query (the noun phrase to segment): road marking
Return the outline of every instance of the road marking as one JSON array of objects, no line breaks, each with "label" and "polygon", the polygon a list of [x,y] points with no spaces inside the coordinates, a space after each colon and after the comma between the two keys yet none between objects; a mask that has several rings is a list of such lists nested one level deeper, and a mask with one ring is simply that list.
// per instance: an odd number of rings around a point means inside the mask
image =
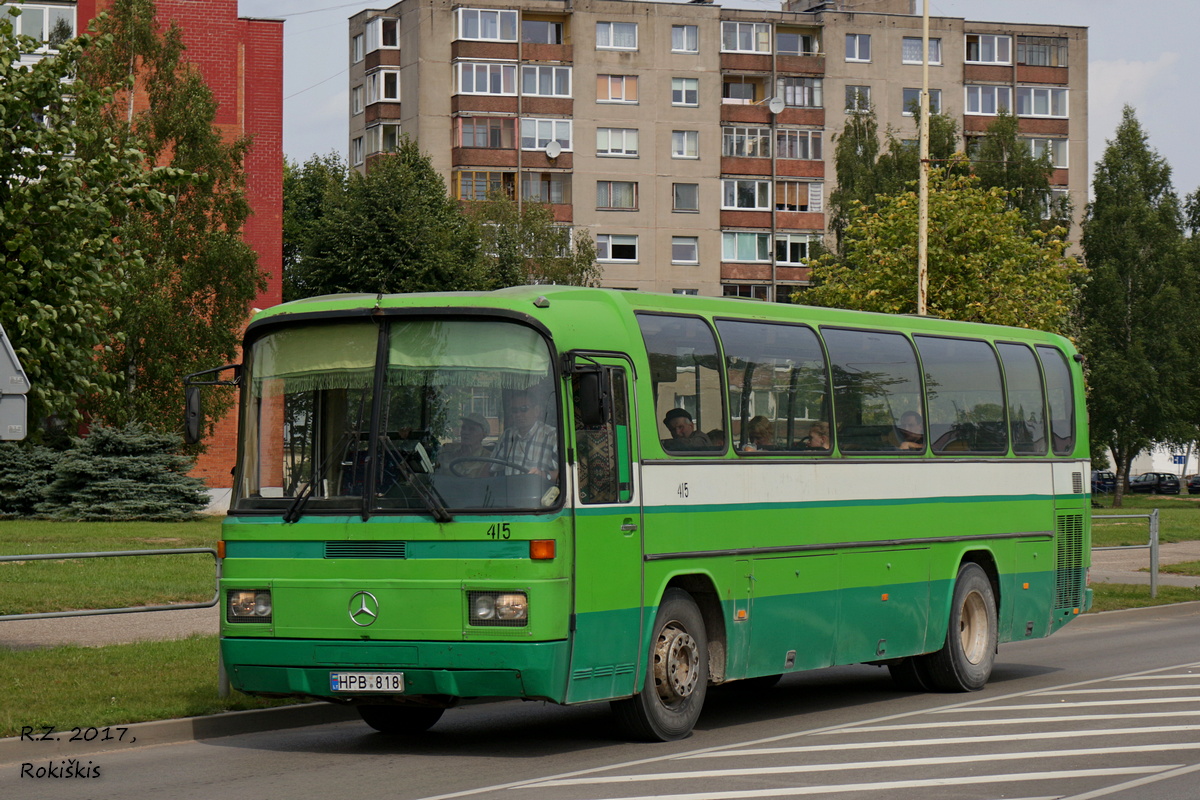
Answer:
[{"label": "road marking", "polygon": [[[1160,720],[1166,717],[1193,717],[1200,716],[1200,711],[1189,711],[1167,712],[1153,712],[1116,714],[1088,714],[1047,717],[1029,717],[990,719],[986,721],[986,725],[1062,722],[1127,719],[1153,719]],[[827,730],[820,733],[838,734],[935,728],[967,727],[980,724],[979,720],[969,720],[895,725],[868,725]],[[931,709],[930,713],[939,713]]]},{"label": "road marking", "polygon": [[[877,741],[772,748],[740,749],[733,751],[716,751],[684,756],[680,759],[724,758],[754,755],[766,755],[847,750],[878,749],[882,746],[893,747],[909,747],[1006,742],[1014,741],[1011,735],[948,737],[943,738],[889,741],[884,745]],[[1072,730],[1026,733],[1021,734],[1021,740],[1030,740],[1120,735],[1133,736],[1141,734],[1183,732],[1200,730],[1200,725],[1173,725],[1107,729],[1082,731]]]},{"label": "road marking", "polygon": [[788,797],[848,792],[881,791],[885,792],[901,789],[956,785],[1053,780],[1153,773],[1165,769],[1177,769],[1180,765],[1068,770],[1036,773],[965,776],[851,784],[842,784],[770,789],[743,790],[611,798],[603,800],[750,800],[768,797]]},{"label": "road marking", "polygon": [[1039,692],[1034,696],[1047,695],[1073,695],[1110,693],[1111,694],[1123,694],[1127,693],[1184,690],[1190,691],[1195,690],[1196,686],[1186,685],[1158,685],[1156,686],[1143,686],[1116,688],[1108,688],[1061,690],[1050,690]]},{"label": "road marking", "polygon": [[[840,772],[907,767],[979,763],[982,755],[975,753],[968,755],[869,761],[705,770],[661,773],[647,773],[612,776],[594,776],[547,781],[529,784],[527,788],[541,788],[599,784],[608,784],[670,780],[674,781],[766,775],[780,775],[836,771]],[[987,753],[987,762],[1032,760],[1036,759],[1152,752],[1200,750],[1200,741],[1191,743],[1151,744],[1140,746],[1122,746],[1009,753]],[[883,743],[879,743],[880,748],[887,746]]]},{"label": "road marking", "polygon": [[1146,785],[1164,780],[1168,780],[1200,770],[1200,764],[1195,764],[1188,766],[1183,766],[1172,770],[1136,780],[1099,789],[1085,793],[1062,798],[1062,800],[1090,800]]},{"label": "road marking", "polygon": [[939,714],[958,713],[964,710],[981,711],[1039,710],[1037,709],[1094,707],[1099,706],[1108,707],[1119,705],[1181,704],[1190,703],[1200,703],[1200,696],[1192,697],[1143,698],[1124,700],[1104,700],[1073,702],[1062,701],[1058,703],[985,706],[976,706],[970,709],[955,708],[933,711]]}]

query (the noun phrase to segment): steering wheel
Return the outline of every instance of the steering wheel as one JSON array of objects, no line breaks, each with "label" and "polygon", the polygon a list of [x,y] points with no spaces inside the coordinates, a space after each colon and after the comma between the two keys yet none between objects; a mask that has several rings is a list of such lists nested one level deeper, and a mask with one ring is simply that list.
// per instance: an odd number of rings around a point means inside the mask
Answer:
[{"label": "steering wheel", "polygon": [[457,477],[477,477],[464,474],[458,470],[459,465],[472,462],[479,462],[496,464],[517,470],[523,474],[529,471],[522,465],[510,460],[492,457],[478,456],[466,456],[451,460],[448,465],[449,472]]}]

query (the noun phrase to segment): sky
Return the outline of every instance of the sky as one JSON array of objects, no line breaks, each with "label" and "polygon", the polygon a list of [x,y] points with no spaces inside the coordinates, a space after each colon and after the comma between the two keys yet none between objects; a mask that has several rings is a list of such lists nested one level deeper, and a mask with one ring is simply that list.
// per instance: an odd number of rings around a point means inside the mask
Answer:
[{"label": "sky", "polygon": [[[1200,127],[1200,100],[1195,77],[1200,74],[1200,52],[1194,32],[1200,28],[1200,3],[1195,0],[1153,0],[1141,3],[1113,0],[929,0],[931,16],[958,17],[976,21],[1002,21],[1084,26],[1089,29],[1089,161],[1094,165],[1115,133],[1125,105],[1133,107],[1150,146],[1172,167],[1174,186],[1181,197],[1200,188],[1200,152],[1195,144]],[[284,19],[284,150],[287,157],[300,163],[313,155],[336,151],[345,156],[347,133],[347,18],[366,8],[389,8],[395,0],[346,2],[337,0],[238,0],[241,17]],[[778,9],[776,0],[718,0],[718,4],[740,8]]]}]

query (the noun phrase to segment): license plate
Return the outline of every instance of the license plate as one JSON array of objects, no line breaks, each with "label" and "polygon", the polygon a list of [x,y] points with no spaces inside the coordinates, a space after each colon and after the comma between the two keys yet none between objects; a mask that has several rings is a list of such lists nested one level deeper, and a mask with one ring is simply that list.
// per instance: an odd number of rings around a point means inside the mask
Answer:
[{"label": "license plate", "polygon": [[330,679],[331,691],[336,692],[375,692],[400,693],[404,691],[404,673],[400,672],[330,672]]}]

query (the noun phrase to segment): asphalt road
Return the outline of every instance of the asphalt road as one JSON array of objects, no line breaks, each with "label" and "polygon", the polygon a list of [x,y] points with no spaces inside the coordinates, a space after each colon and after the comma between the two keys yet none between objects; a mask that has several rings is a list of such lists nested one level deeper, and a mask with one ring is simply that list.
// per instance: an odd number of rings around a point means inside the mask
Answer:
[{"label": "asphalt road", "polygon": [[[1050,639],[1002,645],[992,681],[983,692],[961,695],[906,694],[894,691],[885,670],[864,665],[789,675],[774,689],[755,692],[731,686],[714,691],[693,737],[681,742],[655,745],[626,743],[614,731],[604,704],[575,707],[510,702],[454,708],[430,733],[409,741],[376,734],[357,721],[162,745],[145,731],[136,743],[116,741],[89,744],[60,741],[27,746],[29,769],[16,762],[0,764],[0,798],[75,798],[364,798],[477,798],[515,800],[599,800],[659,797],[668,800],[739,800],[743,798],[814,797],[885,800],[1097,798],[1128,800],[1196,800],[1200,791],[1200,603],[1084,616]],[[21,777],[21,772],[60,765],[74,757],[79,769],[100,769],[99,778]]]}]

